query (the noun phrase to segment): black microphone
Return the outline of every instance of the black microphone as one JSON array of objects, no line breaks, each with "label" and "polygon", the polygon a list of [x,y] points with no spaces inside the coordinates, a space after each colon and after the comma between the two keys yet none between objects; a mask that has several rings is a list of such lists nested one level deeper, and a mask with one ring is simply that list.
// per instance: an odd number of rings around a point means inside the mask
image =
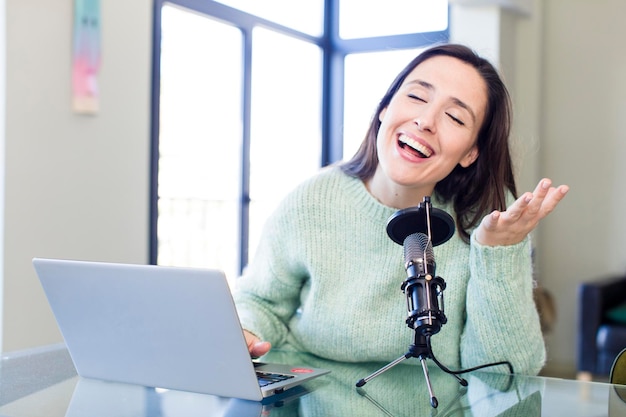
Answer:
[{"label": "black microphone", "polygon": [[447,320],[443,310],[443,291],[446,286],[445,282],[442,278],[435,275],[435,258],[432,243],[426,234],[419,232],[408,235],[404,240],[404,245],[405,266],[408,278],[402,285],[402,289],[407,298],[408,315],[406,322],[410,327],[425,336],[430,336],[438,333]]}]

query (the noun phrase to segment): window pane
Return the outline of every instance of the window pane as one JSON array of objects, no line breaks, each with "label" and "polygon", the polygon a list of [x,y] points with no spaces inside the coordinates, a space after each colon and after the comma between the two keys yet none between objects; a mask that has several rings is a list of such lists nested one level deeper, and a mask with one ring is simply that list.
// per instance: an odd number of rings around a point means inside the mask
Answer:
[{"label": "window pane", "polygon": [[410,50],[398,50],[382,52],[355,54],[347,55],[345,61],[344,106],[344,138],[343,151],[344,159],[349,159],[356,151],[361,143],[378,104],[397,75],[412,59],[424,49],[412,49]]},{"label": "window pane", "polygon": [[238,29],[181,9],[165,6],[162,12],[162,35],[159,157],[158,250],[158,263],[164,265],[211,267],[223,269],[232,277],[238,269],[239,203],[242,141],[241,100],[242,36]]},{"label": "window pane", "polygon": [[356,0],[340,0],[340,37],[345,39],[427,32],[445,30],[448,25],[448,0],[387,0],[383,2]]},{"label": "window pane", "polygon": [[310,35],[317,36],[321,36],[323,29],[323,22],[324,0],[215,0],[218,2],[257,16]]},{"label": "window pane", "polygon": [[253,32],[251,148],[250,186],[251,194],[250,225],[250,254],[253,255],[260,231],[267,216],[285,194],[297,184],[317,171],[320,167],[321,153],[321,51],[317,46],[261,28],[256,28]]}]

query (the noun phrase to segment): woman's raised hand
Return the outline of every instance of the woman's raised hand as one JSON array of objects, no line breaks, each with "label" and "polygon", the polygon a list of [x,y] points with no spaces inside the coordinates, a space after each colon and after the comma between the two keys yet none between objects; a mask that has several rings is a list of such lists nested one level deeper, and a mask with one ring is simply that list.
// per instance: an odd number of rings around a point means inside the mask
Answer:
[{"label": "woman's raised hand", "polygon": [[539,183],[533,192],[526,192],[520,197],[504,212],[495,211],[484,217],[476,232],[475,237],[478,243],[489,246],[500,246],[517,244],[523,240],[538,224],[541,220],[553,211],[569,190],[567,185],[553,187],[550,179],[544,178]]}]

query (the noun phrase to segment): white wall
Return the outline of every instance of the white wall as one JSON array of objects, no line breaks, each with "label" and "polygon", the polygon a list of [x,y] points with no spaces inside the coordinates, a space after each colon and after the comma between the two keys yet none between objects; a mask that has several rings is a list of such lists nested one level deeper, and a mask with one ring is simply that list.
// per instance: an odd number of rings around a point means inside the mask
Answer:
[{"label": "white wall", "polygon": [[[49,0],[5,0],[7,13],[6,126],[6,188],[4,222],[3,351],[60,341],[57,331],[30,264],[33,255],[134,262],[148,261],[148,200],[151,0],[102,0],[103,52],[101,112],[95,118],[72,114],[70,106],[71,1]],[[582,281],[626,270],[626,221],[619,211],[626,201],[623,192],[626,167],[620,162],[626,158],[626,56],[621,45],[626,29],[619,18],[626,16],[626,2],[619,0],[532,0],[502,1],[476,0],[480,6],[471,6],[464,0],[455,13],[453,33],[497,58],[513,95],[516,113],[515,136],[521,157],[519,182],[523,191],[533,186],[542,175],[571,186],[571,192],[554,214],[544,221],[534,236],[538,252],[539,280],[557,297],[558,319],[557,329],[548,336],[549,366],[574,371],[577,304],[576,287]],[[479,7],[496,26],[478,24],[467,7]],[[507,6],[523,5],[521,14]]]},{"label": "white wall", "polygon": [[74,114],[71,108],[71,60],[73,0],[6,0],[6,125],[5,134],[6,172],[4,218],[3,285],[2,351],[7,351],[54,342],[61,340],[31,264],[32,257],[59,257],[144,263],[148,261],[149,160],[151,25],[152,5],[150,0],[101,0],[102,22],[102,52],[100,113],[94,117]]},{"label": "white wall", "polygon": [[626,124],[626,57],[623,44],[626,34],[623,18],[626,14],[626,2],[619,0],[546,0],[544,7],[544,47],[542,71],[542,104],[540,166],[544,175],[552,176],[571,185],[571,195],[555,216],[542,227],[540,238],[541,246],[540,272],[547,287],[559,297],[559,326],[549,338],[550,356],[552,363],[566,365],[574,360],[576,331],[576,315],[579,309],[576,304],[577,284],[585,280],[592,280],[611,274],[625,274],[626,267],[626,219],[622,211],[626,205],[625,184],[626,178]]}]

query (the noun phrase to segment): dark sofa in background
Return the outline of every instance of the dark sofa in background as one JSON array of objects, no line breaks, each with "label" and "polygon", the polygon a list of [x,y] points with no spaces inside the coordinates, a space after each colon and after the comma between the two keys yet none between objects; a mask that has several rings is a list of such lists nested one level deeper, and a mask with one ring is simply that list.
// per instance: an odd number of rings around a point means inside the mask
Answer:
[{"label": "dark sofa in background", "polygon": [[626,346],[626,275],[607,278],[596,281],[579,284],[578,293],[577,366],[578,378],[590,379],[595,376],[608,377],[614,360],[617,356]]}]

